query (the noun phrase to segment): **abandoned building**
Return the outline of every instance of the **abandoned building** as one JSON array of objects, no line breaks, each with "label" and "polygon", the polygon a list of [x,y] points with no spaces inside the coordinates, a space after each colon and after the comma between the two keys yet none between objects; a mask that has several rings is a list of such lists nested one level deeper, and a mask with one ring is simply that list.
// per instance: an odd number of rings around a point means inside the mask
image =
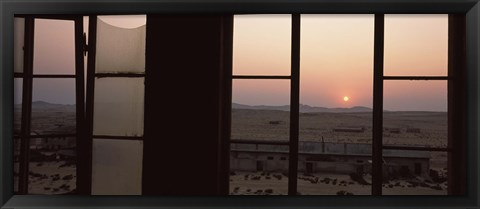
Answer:
[{"label": "abandoned building", "polygon": [[[299,142],[299,156],[298,171],[306,173],[317,173],[321,172],[349,174],[350,173],[360,173],[362,174],[371,172],[371,144],[351,143],[334,143],[312,142]],[[288,146],[263,144],[260,142],[257,144],[253,143],[245,144],[232,144],[231,147],[230,163],[232,171],[243,171],[254,172],[258,171],[281,172],[288,172]],[[430,168],[430,152],[409,150],[408,151],[390,150],[383,150],[385,174],[394,174],[407,169],[411,174],[419,176],[428,176],[428,172]]]}]

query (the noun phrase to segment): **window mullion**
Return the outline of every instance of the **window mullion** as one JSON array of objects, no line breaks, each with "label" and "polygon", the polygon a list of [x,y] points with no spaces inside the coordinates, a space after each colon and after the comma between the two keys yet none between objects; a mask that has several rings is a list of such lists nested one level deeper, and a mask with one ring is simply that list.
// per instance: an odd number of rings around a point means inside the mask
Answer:
[{"label": "window mullion", "polygon": [[32,96],[33,80],[32,76],[33,72],[33,57],[34,53],[33,49],[34,43],[34,17],[25,17],[25,45],[24,58],[23,83],[22,102],[21,135],[21,139],[19,174],[19,186],[18,190],[19,194],[28,194],[29,164],[30,131],[31,127]]},{"label": "window mullion", "polygon": [[291,68],[290,109],[290,131],[289,162],[289,167],[288,190],[288,195],[297,195],[297,181],[298,159],[299,128],[299,80],[300,74],[299,70],[300,66],[300,14],[292,14],[291,56]]},{"label": "window mullion", "polygon": [[97,23],[97,15],[89,15],[89,31],[88,46],[87,69],[87,74],[85,112],[85,140],[81,142],[79,150],[84,150],[81,154],[82,163],[81,165],[84,171],[82,176],[83,182],[88,182],[88,184],[79,185],[78,194],[85,195],[91,195],[92,169],[92,154],[93,132],[93,117],[94,103],[95,81],[96,45]]},{"label": "window mullion", "polygon": [[374,72],[373,95],[373,129],[372,152],[372,195],[382,195],[382,184],[383,176],[382,159],[383,127],[383,85],[384,51],[384,14],[375,14],[374,31]]},{"label": "window mullion", "polygon": [[88,167],[83,159],[85,159],[82,153],[85,153],[84,147],[83,145],[86,138],[85,131],[85,87],[85,82],[84,55],[83,46],[85,45],[83,37],[84,31],[83,16],[79,16],[74,18],[75,29],[74,30],[75,38],[75,80],[76,102],[76,141],[75,139],[76,147],[76,170],[77,178],[76,182],[77,194],[79,194],[83,189],[83,185],[87,185],[91,182],[87,182],[85,178]]},{"label": "window mullion", "polygon": [[386,80],[424,80],[428,81],[429,80],[448,80],[448,76],[383,76],[383,79]]},{"label": "window mullion", "polygon": [[273,76],[257,75],[235,75],[231,77],[234,79],[290,79],[293,77],[289,76]]}]

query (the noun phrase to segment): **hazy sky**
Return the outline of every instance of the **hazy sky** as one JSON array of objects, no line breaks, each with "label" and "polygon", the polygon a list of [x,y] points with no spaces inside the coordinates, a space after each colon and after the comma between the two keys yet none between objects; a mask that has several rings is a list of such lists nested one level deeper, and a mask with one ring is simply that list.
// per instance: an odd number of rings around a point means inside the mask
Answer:
[{"label": "hazy sky", "polygon": [[[333,107],[372,106],[373,82],[374,15],[367,14],[353,15],[332,15],[301,15],[300,99],[300,103],[314,106]],[[447,75],[447,48],[448,22],[447,15],[385,15],[385,75]],[[290,56],[291,20],[290,15],[242,15],[235,18],[233,72],[237,75],[290,75]],[[384,108],[391,110],[420,110],[447,111],[447,83],[443,81],[384,81]],[[234,82],[233,102],[254,105],[282,105],[289,104],[289,81],[238,80]],[[344,97],[349,97],[348,101],[344,102]]]},{"label": "hazy sky", "polygon": [[[34,48],[34,74],[74,74],[75,67],[74,46],[74,25],[73,21],[44,19],[35,19]],[[43,100],[51,103],[66,104],[75,104],[75,83],[74,79],[60,79],[34,78],[32,101]],[[146,24],[146,15],[129,15],[128,17],[122,16],[100,16],[99,18],[112,25],[125,28],[134,28]],[[22,83],[21,79],[15,79],[15,97],[14,102],[17,104],[21,103],[21,95]],[[85,31],[88,35],[88,18],[86,17],[84,20]]]},{"label": "hazy sky", "polygon": [[[300,95],[301,103],[316,106],[331,107],[372,106],[373,80],[373,56],[374,15],[301,15],[301,90]],[[447,75],[447,15],[385,15],[385,75]],[[239,15],[235,17],[233,71],[235,75],[290,75],[290,67],[291,15]],[[34,72],[39,74],[43,73],[72,74],[74,69],[73,36],[73,22],[69,21],[36,19]],[[447,83],[443,81],[385,81],[384,104],[385,109],[394,110],[422,110],[447,111]],[[290,82],[286,80],[234,80],[233,85],[233,102],[254,105],[289,105]],[[42,100],[54,103],[73,104],[75,96],[73,79],[35,79],[33,100]],[[134,28],[145,24],[146,20],[144,15],[138,16],[122,17],[102,16],[102,20],[117,27]],[[19,103],[18,94],[14,102]],[[344,97],[349,97],[348,101],[344,102]],[[16,84],[16,90],[22,85]]]}]

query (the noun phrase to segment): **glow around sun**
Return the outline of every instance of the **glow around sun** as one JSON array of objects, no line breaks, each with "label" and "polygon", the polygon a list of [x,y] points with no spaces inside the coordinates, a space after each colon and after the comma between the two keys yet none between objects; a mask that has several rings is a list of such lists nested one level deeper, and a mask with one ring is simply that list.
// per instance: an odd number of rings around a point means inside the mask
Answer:
[{"label": "glow around sun", "polygon": [[349,97],[348,96],[344,96],[343,99],[345,102],[349,101]]}]

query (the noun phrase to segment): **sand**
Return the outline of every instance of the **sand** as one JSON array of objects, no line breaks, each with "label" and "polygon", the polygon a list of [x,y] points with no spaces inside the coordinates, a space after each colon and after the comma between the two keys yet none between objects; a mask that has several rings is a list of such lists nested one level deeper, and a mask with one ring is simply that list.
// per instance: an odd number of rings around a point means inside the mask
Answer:
[{"label": "sand", "polygon": [[[387,145],[416,145],[434,147],[447,147],[448,127],[447,112],[384,112],[384,135],[383,142]],[[361,113],[301,113],[299,120],[299,141],[321,141],[322,136],[325,142],[348,143],[371,143],[372,139],[372,112],[363,112]],[[281,140],[288,141],[289,137],[289,112],[272,110],[256,110],[234,109],[232,112],[232,130],[231,139],[238,139],[261,140]],[[365,127],[364,133],[344,133],[334,132],[333,129],[341,127]],[[415,128],[419,129],[420,133],[408,133],[407,129]],[[401,133],[393,133],[388,130],[399,129]],[[279,124],[270,124],[271,121],[279,121]]]},{"label": "sand", "polygon": [[[31,162],[29,165],[30,172],[29,179],[29,186],[28,188],[29,194],[63,194],[68,193],[74,190],[76,186],[76,166],[74,165],[60,167],[65,164],[65,161],[61,161],[53,162]],[[17,185],[17,182],[14,184]]]},{"label": "sand", "polygon": [[[349,175],[331,173],[315,174],[306,176],[299,173],[298,180],[298,192],[302,195],[338,195],[337,193],[343,191],[347,194],[352,195],[371,195],[371,185],[363,185],[351,179]],[[286,195],[288,192],[288,178],[280,173],[271,173],[267,174],[260,172],[235,172],[235,175],[230,175],[230,195]],[[392,180],[388,183],[384,184],[382,191],[384,195],[447,195],[447,187],[446,183],[439,184],[433,183],[426,183],[422,185],[419,184],[414,187],[415,182],[424,182],[424,179],[419,179],[401,180]],[[364,178],[366,182],[371,184],[371,176],[367,174]],[[273,175],[283,175],[280,180]],[[245,175],[249,175],[248,180],[245,180]],[[256,176],[258,180],[253,180]],[[440,186],[434,189],[435,186]]]},{"label": "sand", "polygon": [[[384,125],[383,144],[388,145],[418,146],[446,148],[448,136],[448,120],[446,112],[384,112]],[[299,141],[320,141],[338,143],[363,143],[372,144],[372,112],[360,112],[358,113],[300,113],[299,124]],[[289,112],[273,110],[257,110],[235,109],[232,112],[232,139],[289,141]],[[371,195],[371,185],[362,185],[352,180],[349,175],[330,173],[317,174],[310,177],[299,174],[298,185],[298,191],[305,195],[335,195],[339,192],[356,195]],[[235,171],[235,175],[231,176],[230,187],[230,194],[244,194],[248,195],[263,194],[279,195],[288,193],[288,181],[286,175],[280,180],[273,178],[267,179],[259,173],[250,173]],[[447,195],[447,183],[433,183],[431,179],[424,179],[420,177],[415,177],[411,179],[402,179],[392,180],[383,187],[383,195]],[[446,152],[430,152],[431,156],[430,163],[430,169],[437,171],[441,176],[446,176],[447,156]],[[357,133],[335,132],[334,129],[343,127],[359,127],[364,128],[365,132]],[[321,182],[311,183],[315,176],[322,180],[326,178],[337,179],[336,184]],[[260,180],[244,179],[246,174],[260,176]],[[367,174],[364,178],[368,182],[372,178]],[[343,180],[347,184],[340,184]]]}]

